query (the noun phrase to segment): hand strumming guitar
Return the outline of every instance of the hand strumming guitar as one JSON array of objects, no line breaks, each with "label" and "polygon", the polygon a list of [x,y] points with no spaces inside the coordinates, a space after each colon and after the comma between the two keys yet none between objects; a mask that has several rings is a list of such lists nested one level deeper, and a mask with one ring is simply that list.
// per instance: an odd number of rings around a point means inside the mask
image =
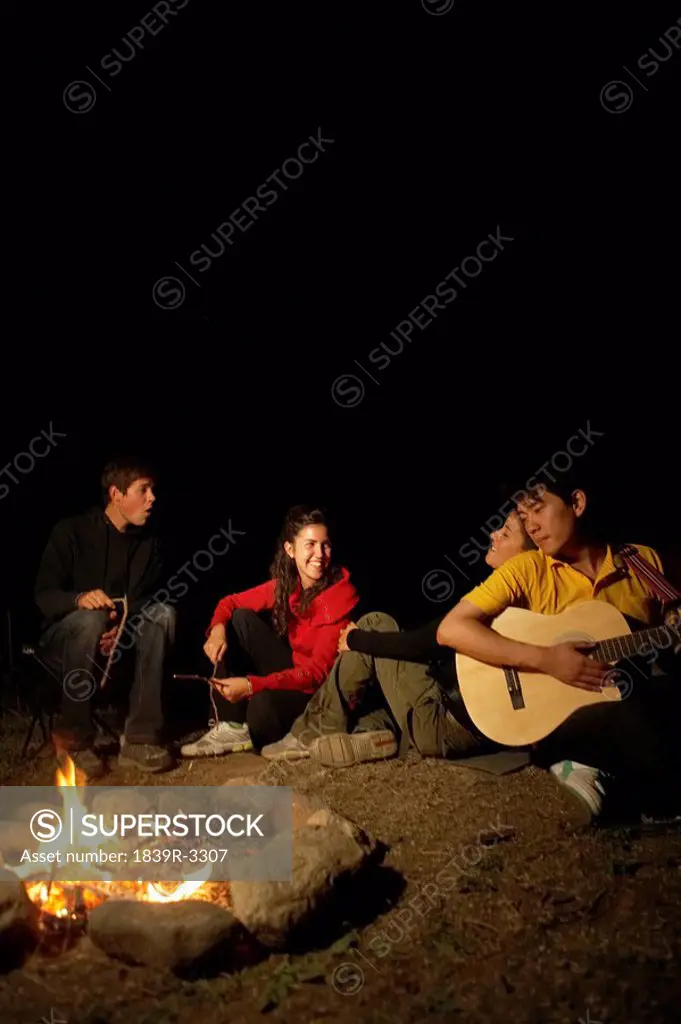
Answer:
[{"label": "hand strumming guitar", "polygon": [[599,691],[606,685],[606,674],[613,670],[608,663],[600,662],[588,657],[582,652],[591,649],[582,643],[567,641],[559,644],[547,646],[542,654],[541,671],[569,685],[586,690]]}]

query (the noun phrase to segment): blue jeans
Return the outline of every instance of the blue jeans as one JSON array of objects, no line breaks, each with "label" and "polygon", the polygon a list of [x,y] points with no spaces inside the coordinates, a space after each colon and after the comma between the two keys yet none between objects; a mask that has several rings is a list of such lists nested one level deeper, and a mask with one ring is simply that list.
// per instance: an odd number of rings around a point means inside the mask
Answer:
[{"label": "blue jeans", "polygon": [[[111,626],[107,611],[80,609],[71,612],[46,630],[39,642],[39,655],[53,668],[62,686],[62,701],[58,727],[55,731],[62,742],[71,749],[81,749],[92,745],[95,737],[92,708],[102,677],[102,655],[97,663],[100,636]],[[135,648],[135,667],[125,726],[125,737],[129,743],[159,743],[163,723],[162,694],[164,662],[174,641],[176,612],[169,604],[153,603],[138,626],[121,638],[122,646]]]}]

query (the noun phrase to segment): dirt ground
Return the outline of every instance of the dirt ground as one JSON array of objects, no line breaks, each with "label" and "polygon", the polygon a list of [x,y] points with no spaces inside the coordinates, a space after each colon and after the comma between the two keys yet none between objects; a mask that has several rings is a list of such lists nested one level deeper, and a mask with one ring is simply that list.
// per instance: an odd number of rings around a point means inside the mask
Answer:
[{"label": "dirt ground", "polygon": [[[273,781],[321,795],[330,806],[359,824],[388,847],[382,865],[333,938],[294,955],[277,955],[234,974],[189,980],[147,968],[125,966],[95,949],[86,938],[57,958],[36,956],[22,969],[0,976],[0,1018],[13,1024],[173,1024],[272,1021],[324,1024],[469,1021],[484,1022],[653,1022],[677,1020],[681,983],[681,828],[584,829],[571,799],[550,776],[533,767],[503,778],[410,754],[409,758],[333,771],[302,761],[270,774]],[[239,754],[209,761],[184,762],[173,772],[156,778],[114,768],[103,784],[215,784],[262,769],[266,764],[253,754]],[[3,732],[0,783],[4,785],[52,784],[54,763],[49,757],[19,762],[11,727]]]}]

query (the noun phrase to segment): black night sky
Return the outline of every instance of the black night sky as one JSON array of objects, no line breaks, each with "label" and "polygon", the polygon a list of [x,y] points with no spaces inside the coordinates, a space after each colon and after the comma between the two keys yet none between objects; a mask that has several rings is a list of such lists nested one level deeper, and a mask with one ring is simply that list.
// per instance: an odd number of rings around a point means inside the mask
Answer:
[{"label": "black night sky", "polygon": [[[91,0],[44,4],[4,0],[0,15],[3,37],[3,280],[0,433],[0,790],[54,781],[52,714],[72,672],[57,687],[33,658],[41,617],[32,597],[41,555],[55,522],[99,504],[101,470],[117,454],[136,453],[159,469],[152,526],[166,539],[167,576],[189,584],[179,601],[172,673],[205,676],[205,631],[219,599],[265,582],[286,511],[301,502],[327,509],[335,559],[348,568],[360,599],[352,614],[386,611],[406,630],[438,620],[488,573],[482,554],[511,493],[576,466],[597,491],[610,539],[653,546],[671,582],[681,589],[679,363],[681,1],[559,3],[531,0]],[[113,900],[85,913],[81,886],[66,881],[64,894],[18,883],[0,830],[0,1018],[19,1024],[194,1024],[299,1021],[371,1024],[468,1022],[665,1024],[679,1016],[680,819],[669,821],[656,774],[678,794],[677,713],[663,686],[654,731],[634,697],[616,726],[597,724],[593,758],[570,741],[545,772],[534,744],[530,766],[496,777],[500,762],[429,735],[423,758],[382,731],[326,737],[331,761],[294,739],[258,758],[246,733],[220,720],[218,747],[186,748],[214,717],[205,682],[172,680],[168,670],[161,719],[179,763],[130,729],[130,707],[113,680],[103,697],[97,751],[71,752],[96,769],[109,761],[104,787],[137,789],[142,770],[161,768],[160,784],[193,788],[259,780],[266,760],[298,801],[290,902],[280,881],[241,897],[253,920],[237,908],[235,878],[201,904],[135,890],[134,910]],[[602,793],[635,808],[631,826],[601,827]],[[622,755],[621,789],[601,784],[609,747]],[[234,534],[232,549],[206,566],[207,542],[222,531]],[[425,711],[456,736],[461,724],[428,694]],[[650,820],[629,794],[655,775]],[[520,670],[506,671],[504,684],[516,711]],[[32,952],[37,903],[48,946]],[[362,678],[346,703],[364,715]],[[366,694],[379,694],[378,656]],[[96,923],[113,906],[109,932]]]},{"label": "black night sky", "polygon": [[[171,573],[228,522],[243,533],[234,549],[194,584],[178,609],[187,667],[200,657],[201,634],[218,597],[264,580],[283,513],[293,502],[320,502],[333,516],[336,553],[352,572],[365,608],[390,610],[407,626],[444,611],[423,593],[426,572],[449,570],[460,597],[468,583],[445,555],[478,578],[457,553],[500,507],[499,486],[523,482],[582,429],[595,431],[586,459],[606,488],[618,534],[675,555],[677,524],[678,165],[674,145],[681,52],[655,67],[639,60],[680,13],[659,4],[648,23],[615,5],[599,18],[574,8],[556,27],[542,6],[457,3],[439,16],[433,3],[210,5],[191,0],[163,5],[119,4],[105,11],[80,3],[49,9],[32,27],[29,47],[19,10],[7,14],[27,51],[30,82],[12,115],[15,184],[6,196],[12,251],[3,396],[2,465],[2,519],[2,601],[20,634],[32,632],[32,579],[52,522],[96,502],[101,465],[117,450],[149,453],[163,469],[155,521],[171,543]],[[50,424],[62,437],[32,468],[17,455]],[[488,263],[471,259],[485,238],[509,238]],[[421,301],[453,285],[458,289],[430,318]],[[412,314],[412,331],[400,350],[396,331]]]}]

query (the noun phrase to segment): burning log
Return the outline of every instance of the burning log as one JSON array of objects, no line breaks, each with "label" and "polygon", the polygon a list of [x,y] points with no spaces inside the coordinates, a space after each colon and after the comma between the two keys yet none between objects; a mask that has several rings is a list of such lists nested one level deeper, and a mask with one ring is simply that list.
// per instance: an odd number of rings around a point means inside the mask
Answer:
[{"label": "burning log", "polygon": [[[160,882],[124,881],[117,880],[112,872],[101,870],[93,859],[93,849],[83,845],[71,853],[80,877],[77,881],[56,883],[45,877],[35,880],[33,864],[23,864],[15,868],[13,875],[9,875],[14,881],[24,879],[25,894],[35,907],[42,952],[60,951],[73,943],[86,929],[88,913],[110,900],[134,900],[144,903],[175,903],[199,895],[205,883],[205,878],[189,880],[172,885]],[[77,789],[86,785],[86,777],[75,766],[71,758],[62,753],[62,764],[56,774],[56,782],[61,791],[65,811],[82,809]],[[116,794],[98,794],[94,802],[100,814],[111,815],[117,812]],[[146,809],[149,803],[139,796],[140,809]],[[118,839],[118,847],[123,850],[124,841]],[[130,804],[130,794],[126,794],[127,808]]]},{"label": "burning log", "polygon": [[[102,838],[81,834],[69,857],[81,851],[85,856],[74,863],[80,877],[74,882],[37,875],[35,863],[20,863],[9,876],[4,896],[0,888],[0,965],[7,946],[2,940],[11,936],[11,948],[23,958],[37,946],[39,952],[57,954],[75,943],[84,932],[105,952],[128,962],[169,968],[179,973],[231,969],[251,963],[275,949],[286,949],[307,933],[312,938],[319,924],[342,909],[349,885],[356,886],[361,872],[379,859],[379,846],[355,825],[331,811],[323,802],[292,792],[293,851],[291,880],[209,882],[210,865],[183,882],[163,881],[164,867],[160,860],[156,882],[122,880],[89,859],[102,850]],[[57,775],[64,811],[78,818],[83,810],[78,789],[86,783],[68,757]],[[281,833],[263,850],[273,857],[273,867],[283,859],[279,847],[291,843],[291,834]],[[118,794],[98,794],[100,815],[118,814]],[[168,813],[183,802],[181,792],[167,794]],[[125,841],[114,831],[103,831],[114,848]],[[244,785],[252,781],[244,779],[229,782]],[[165,840],[157,836],[151,843],[162,844]]]}]

